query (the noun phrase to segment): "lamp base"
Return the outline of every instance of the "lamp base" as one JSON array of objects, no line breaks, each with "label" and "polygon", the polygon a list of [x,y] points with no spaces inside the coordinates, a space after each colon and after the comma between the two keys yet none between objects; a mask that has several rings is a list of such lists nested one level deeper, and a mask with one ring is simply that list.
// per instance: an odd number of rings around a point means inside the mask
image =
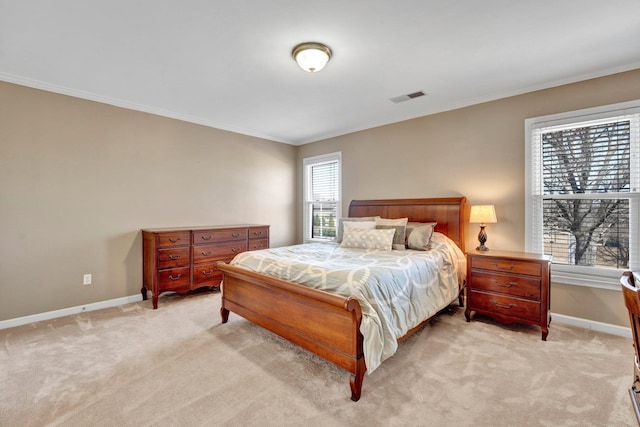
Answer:
[{"label": "lamp base", "polygon": [[480,231],[478,235],[478,239],[480,244],[476,249],[476,250],[481,251],[487,251],[490,249],[484,245],[487,240],[487,235],[485,229],[485,224],[481,224],[480,227]]}]

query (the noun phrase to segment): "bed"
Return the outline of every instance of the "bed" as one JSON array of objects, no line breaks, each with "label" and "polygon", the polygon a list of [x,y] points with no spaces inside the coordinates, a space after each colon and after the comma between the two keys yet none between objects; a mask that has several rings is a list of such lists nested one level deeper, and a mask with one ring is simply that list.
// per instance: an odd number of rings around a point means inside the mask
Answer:
[{"label": "bed", "polygon": [[[233,262],[231,264],[221,263],[217,266],[224,274],[220,312],[223,324],[227,322],[229,313],[233,312],[350,372],[351,399],[356,402],[360,399],[364,375],[367,370],[367,363],[365,359],[365,338],[361,330],[363,323],[363,305],[367,314],[368,305],[354,297],[311,287],[258,272]],[[350,203],[348,217],[408,218],[409,222],[436,223],[434,236],[441,233],[464,253],[464,225],[465,197],[445,198],[375,200],[355,200]],[[435,312],[412,327],[395,341],[400,342],[422,327],[429,319],[456,300],[462,305],[463,280],[456,283],[456,294],[442,303]],[[262,254],[250,254],[252,259]]]}]

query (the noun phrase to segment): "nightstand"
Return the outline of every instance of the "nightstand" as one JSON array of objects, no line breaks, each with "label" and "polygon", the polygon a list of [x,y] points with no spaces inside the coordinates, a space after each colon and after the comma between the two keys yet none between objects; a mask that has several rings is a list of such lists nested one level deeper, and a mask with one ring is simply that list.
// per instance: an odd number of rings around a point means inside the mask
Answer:
[{"label": "nightstand", "polygon": [[537,325],[541,328],[542,340],[546,340],[550,321],[550,272],[551,256],[547,255],[519,252],[489,250],[491,251],[471,251],[467,253],[467,280],[466,293],[467,303],[465,314],[468,323],[471,319],[471,313],[475,312],[487,315],[501,322],[510,323],[516,322]]}]

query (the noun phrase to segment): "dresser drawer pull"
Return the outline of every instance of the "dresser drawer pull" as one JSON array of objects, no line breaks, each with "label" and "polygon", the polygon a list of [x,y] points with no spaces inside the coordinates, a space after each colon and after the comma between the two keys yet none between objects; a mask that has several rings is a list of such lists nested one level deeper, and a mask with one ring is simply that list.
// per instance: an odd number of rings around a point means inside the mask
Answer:
[{"label": "dresser drawer pull", "polygon": [[506,271],[510,271],[514,269],[512,268],[515,268],[515,265],[511,265],[510,267],[506,268],[507,267],[502,267],[496,263],[492,263],[491,265],[500,270]]},{"label": "dresser drawer pull", "polygon": [[239,233],[232,233],[231,236],[235,238],[239,237],[241,234]]},{"label": "dresser drawer pull", "polygon": [[490,300],[491,303],[500,308],[506,309],[510,309],[518,306],[515,304],[511,303],[507,305],[504,305],[498,304],[496,300]]},{"label": "dresser drawer pull", "polygon": [[497,280],[493,279],[492,278],[491,282],[496,285],[502,287],[510,288],[514,286],[518,286],[518,283],[516,282],[510,282],[506,284],[498,282]]},{"label": "dresser drawer pull", "polygon": [[261,249],[265,247],[264,245],[254,245],[254,247],[252,248],[257,249]]},{"label": "dresser drawer pull", "polygon": [[201,255],[206,256],[210,256],[213,252],[210,250],[208,251],[201,251]]},{"label": "dresser drawer pull", "polygon": [[231,250],[234,254],[235,253],[239,251],[241,251],[241,248],[231,248]]},{"label": "dresser drawer pull", "polygon": [[169,277],[170,280],[174,281],[180,279],[181,275],[182,274],[178,274],[177,277],[175,277],[171,275]]},{"label": "dresser drawer pull", "polygon": [[171,260],[177,260],[182,256],[178,254],[179,255],[170,255],[167,257]]},{"label": "dresser drawer pull", "polygon": [[255,231],[252,233],[256,236],[259,236],[263,234],[263,232],[261,231]]},{"label": "dresser drawer pull", "polygon": [[205,235],[201,236],[201,239],[204,240],[208,241],[208,240],[212,239],[212,236],[211,235],[203,236]]},{"label": "dresser drawer pull", "polygon": [[201,271],[202,275],[208,276],[212,274],[214,270],[212,269],[208,270],[210,271]]},{"label": "dresser drawer pull", "polygon": [[171,243],[175,243],[181,240],[181,238],[180,237],[176,238],[169,237],[168,239]]}]

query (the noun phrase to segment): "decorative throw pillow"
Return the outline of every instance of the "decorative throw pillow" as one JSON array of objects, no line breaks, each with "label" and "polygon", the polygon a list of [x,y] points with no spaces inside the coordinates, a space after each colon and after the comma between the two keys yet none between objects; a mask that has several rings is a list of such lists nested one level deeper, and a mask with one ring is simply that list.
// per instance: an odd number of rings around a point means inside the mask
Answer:
[{"label": "decorative throw pillow", "polygon": [[374,221],[376,217],[348,217],[344,218],[340,218],[338,224],[338,228],[335,241],[340,244],[342,241],[344,229],[344,223],[345,221],[349,222]]},{"label": "decorative throw pillow", "polygon": [[346,228],[344,231],[341,247],[350,248],[369,249],[392,250],[392,245],[395,229],[376,229],[368,230],[353,228]]},{"label": "decorative throw pillow", "polygon": [[409,218],[391,219],[381,218],[377,217],[375,221],[376,221],[376,229],[394,229],[393,249],[400,250],[405,250],[405,242],[406,226]]},{"label": "decorative throw pillow", "polygon": [[407,230],[406,247],[410,249],[419,250],[428,250],[430,246],[430,242],[433,235],[434,229],[437,223],[411,223],[407,225]]}]

